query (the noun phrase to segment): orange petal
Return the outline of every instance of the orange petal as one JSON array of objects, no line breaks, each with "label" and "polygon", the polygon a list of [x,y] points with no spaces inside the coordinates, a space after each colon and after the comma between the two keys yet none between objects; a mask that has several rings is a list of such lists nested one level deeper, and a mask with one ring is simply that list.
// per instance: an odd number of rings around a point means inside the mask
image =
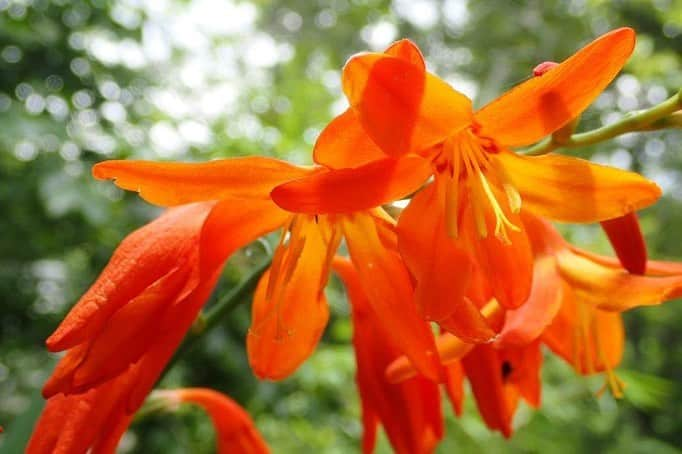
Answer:
[{"label": "orange petal", "polygon": [[463,369],[460,362],[458,361],[448,365],[445,369],[446,378],[445,383],[445,389],[454,411],[457,416],[461,416],[463,412],[464,390],[463,386],[464,376]]},{"label": "orange petal", "polygon": [[572,286],[578,298],[603,310],[620,312],[641,306],[657,305],[682,296],[682,275],[664,276],[645,276],[633,275],[621,268],[609,267],[567,250],[557,255],[557,261],[560,272],[568,284]]},{"label": "orange petal", "polygon": [[512,421],[518,402],[518,392],[515,387],[504,385],[507,377],[507,371],[502,364],[497,351],[488,345],[478,345],[467,355],[462,360],[464,371],[469,381],[480,413],[487,426],[493,430],[499,430],[508,439],[512,433]]},{"label": "orange petal", "polygon": [[384,54],[401,59],[424,71],[426,66],[423,55],[417,45],[409,39],[402,39],[393,43],[387,48],[384,50]]},{"label": "orange petal", "polygon": [[312,352],[320,339],[328,320],[329,314],[327,302],[322,290],[328,276],[324,276],[327,245],[319,224],[310,219],[297,219],[300,228],[299,233],[292,233],[287,247],[280,245],[271,269],[262,276],[254,295],[252,313],[252,321],[247,338],[247,346],[249,362],[255,374],[261,379],[280,380],[293,373]]},{"label": "orange petal", "polygon": [[344,259],[334,259],[334,269],[341,277],[346,287],[352,307],[353,333],[353,341],[357,365],[357,382],[362,404],[364,433],[363,438],[363,452],[372,453],[374,448],[377,422],[382,424],[395,451],[401,453],[430,453],[443,435],[443,425],[438,384],[420,377],[395,385],[387,382],[384,373],[386,367],[400,352],[393,339],[384,330],[385,325],[373,310],[362,286],[359,275],[351,263]]},{"label": "orange petal", "polygon": [[394,156],[424,150],[445,140],[448,136],[470,124],[472,119],[472,109],[470,100],[437,77],[425,72],[423,65],[415,64],[414,52],[410,51],[407,59],[391,55],[371,53],[357,55],[350,59],[344,68],[343,77],[343,87],[351,105],[358,113],[360,120],[368,134],[385,153]]},{"label": "orange petal", "polygon": [[413,299],[413,290],[408,272],[398,254],[394,251],[385,249],[380,240],[372,216],[365,214],[358,214],[351,217],[343,217],[342,225],[351,258],[359,273],[361,284],[374,311],[382,324],[384,331],[423,375],[435,381],[440,381],[442,371],[438,361],[434,339],[430,327],[419,315]]},{"label": "orange petal", "polygon": [[318,164],[337,169],[358,167],[377,160],[385,159],[386,156],[367,134],[363,128],[356,113],[353,109],[348,109],[343,113],[336,117],[324,128],[315,144],[313,152],[313,159]]},{"label": "orange petal", "polygon": [[440,203],[437,199],[436,184],[431,184],[415,196],[400,217],[398,225],[398,236],[401,255],[416,281],[415,300],[422,314],[426,319],[438,322],[446,329],[462,339],[471,342],[484,342],[492,338],[495,334],[475,305],[465,298],[473,268],[467,252],[456,240],[449,238],[446,232]]},{"label": "orange petal", "polygon": [[[509,309],[514,309],[524,303],[530,294],[533,271],[533,263],[532,250],[526,232],[522,229],[515,231],[508,229],[507,234],[510,243],[504,242],[491,232],[495,231],[496,221],[492,210],[485,210],[484,214],[488,235],[482,238],[475,232],[473,207],[469,206],[464,212],[463,223],[470,227],[462,233],[463,241],[470,247],[482,274],[487,280],[495,297],[502,306]],[[507,218],[514,226],[522,227],[520,216],[505,209]]]},{"label": "orange petal", "polygon": [[565,292],[563,301],[560,309],[550,326],[544,331],[542,339],[552,351],[571,364],[579,374],[591,374],[615,368],[621,361],[624,348],[624,329],[621,315],[617,313],[602,311],[580,301],[570,292]]},{"label": "orange petal", "polygon": [[160,397],[168,399],[172,402],[180,402],[191,403],[201,406],[210,416],[217,433],[218,454],[267,454],[269,450],[264,440],[258,431],[248,413],[234,401],[228,397],[214,390],[201,388],[185,388],[185,389],[157,391]]},{"label": "orange petal", "polygon": [[176,208],[166,211],[162,216],[134,232],[122,241],[109,262],[97,280],[72,309],[46,343],[50,351],[60,351],[79,344],[99,332],[112,314],[125,304],[139,295],[148,287],[178,266],[197,246],[197,239],[203,223],[214,204],[210,203],[199,203]]},{"label": "orange petal", "polygon": [[116,185],[123,189],[139,192],[140,196],[151,203],[164,206],[179,205],[199,201],[217,200],[226,198],[265,199],[269,198],[269,194],[274,187],[289,180],[300,178],[314,171],[313,169],[294,166],[284,161],[261,157],[245,157],[198,163],[159,162],[126,160],[100,162],[93,167],[93,175],[99,179],[114,179]]},{"label": "orange petal", "polygon": [[495,340],[495,346],[500,347],[521,347],[531,342],[539,337],[544,329],[549,325],[559,309],[562,298],[562,283],[553,257],[546,256],[535,259],[532,288],[527,301],[517,309],[506,311],[504,325],[499,335]]},{"label": "orange petal", "polygon": [[492,138],[500,144],[506,146],[521,146],[530,144],[555,131],[580,115],[597,97],[616,76],[632,53],[635,42],[635,34],[631,28],[622,28],[610,32],[600,37],[580,50],[563,62],[545,73],[540,77],[533,77],[485,106],[475,114],[476,121],[482,125],[481,135]]},{"label": "orange petal", "polygon": [[644,275],[646,270],[647,256],[646,245],[642,234],[636,213],[631,212],[623,216],[601,222],[602,227],[608,236],[609,240],[621,263],[630,273]]},{"label": "orange petal", "polygon": [[661,190],[656,184],[635,173],[591,163],[581,159],[554,154],[532,157],[504,151],[496,155],[499,164],[504,167],[511,183],[521,194],[524,208],[536,214],[556,221],[590,223],[618,217],[652,204],[661,196]]},{"label": "orange petal", "polygon": [[351,213],[376,207],[402,198],[418,189],[431,175],[431,168],[429,162],[416,156],[410,156],[399,159],[385,159],[351,169],[328,170],[276,187],[272,192],[272,198],[281,207],[288,211],[312,214],[335,213]]},{"label": "orange petal", "polygon": [[543,356],[540,347],[540,340],[537,339],[526,345],[514,348],[503,348],[498,350],[503,379],[507,386],[514,386],[518,391],[522,398],[531,406],[537,408],[540,406],[541,394],[541,389],[540,372],[543,360]]}]

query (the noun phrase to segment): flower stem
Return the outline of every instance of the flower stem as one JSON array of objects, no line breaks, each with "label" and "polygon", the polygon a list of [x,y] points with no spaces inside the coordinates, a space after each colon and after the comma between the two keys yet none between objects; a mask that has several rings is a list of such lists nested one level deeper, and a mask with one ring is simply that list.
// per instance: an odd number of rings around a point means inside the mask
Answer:
[{"label": "flower stem", "polygon": [[626,114],[621,120],[588,132],[573,134],[568,138],[559,141],[554,135],[544,139],[525,151],[524,155],[536,156],[545,154],[561,148],[573,148],[591,145],[608,140],[625,133],[639,131],[649,131],[673,128],[682,128],[682,103],[682,88],[675,95],[663,102],[651,108]]}]

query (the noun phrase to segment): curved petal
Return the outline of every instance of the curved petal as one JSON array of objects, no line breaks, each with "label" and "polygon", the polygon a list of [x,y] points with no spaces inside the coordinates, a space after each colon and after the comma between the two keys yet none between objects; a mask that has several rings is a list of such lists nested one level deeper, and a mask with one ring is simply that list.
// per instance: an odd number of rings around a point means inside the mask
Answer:
[{"label": "curved petal", "polygon": [[357,55],[348,61],[343,72],[343,87],[351,105],[357,112],[361,122],[368,134],[385,153],[394,156],[418,152],[444,141],[449,135],[471,124],[473,116],[471,102],[467,97],[456,91],[442,80],[428,73],[413,61],[386,54],[369,53]]},{"label": "curved petal", "polygon": [[127,160],[102,162],[95,165],[92,171],[96,179],[114,179],[116,185],[123,189],[135,191],[148,202],[163,206],[171,206],[200,201],[218,200],[225,198],[266,199],[274,187],[287,181],[303,177],[316,170],[309,168],[298,167],[281,160],[261,157],[247,157],[212,161],[200,163],[189,163],[141,161]]},{"label": "curved petal", "polygon": [[409,39],[402,39],[393,43],[386,48],[383,53],[403,60],[411,64],[420,69],[425,70],[426,67],[423,55],[417,45]]},{"label": "curved petal", "polygon": [[217,433],[218,454],[267,454],[269,450],[264,440],[258,431],[248,413],[234,401],[225,395],[211,389],[197,388],[186,388],[182,389],[158,391],[155,394],[172,402],[182,402],[195,404],[201,406],[210,416]]},{"label": "curved petal", "polygon": [[555,260],[551,257],[536,258],[534,266],[532,289],[527,301],[517,309],[506,312],[504,325],[499,335],[495,340],[495,346],[502,348],[524,346],[537,339],[551,322],[559,309],[562,300],[563,284],[556,268]]},{"label": "curved petal", "polygon": [[438,322],[449,322],[440,325],[465,341],[472,342],[484,342],[491,339],[495,334],[475,305],[464,297],[468,289],[473,267],[467,252],[457,240],[447,237],[441,208],[442,204],[438,201],[436,184],[430,184],[413,198],[401,215],[398,224],[398,234],[400,253],[416,281],[415,300],[422,314],[426,319]]},{"label": "curved petal", "polygon": [[611,244],[623,267],[633,274],[643,275],[646,271],[647,257],[647,251],[645,242],[642,234],[637,216],[635,212],[631,212],[620,217],[600,222],[601,226],[607,235]]},{"label": "curved petal", "polygon": [[664,276],[640,276],[631,274],[621,268],[608,267],[593,261],[584,256],[578,255],[567,250],[557,255],[557,261],[560,272],[566,281],[574,290],[580,299],[603,310],[620,312],[641,306],[656,305],[682,296],[682,275]]},{"label": "curved petal", "polygon": [[553,220],[567,222],[591,223],[618,217],[653,204],[661,195],[661,190],[656,184],[635,173],[591,163],[585,160],[553,154],[534,157],[522,156],[508,151],[504,151],[496,155],[499,165],[504,167],[511,183],[521,194],[524,208],[536,214]]},{"label": "curved petal", "polygon": [[350,168],[361,166],[377,160],[385,159],[386,155],[372,140],[362,126],[356,112],[352,109],[347,109],[344,113],[334,118],[322,131],[315,144],[313,151],[313,158],[316,163],[333,169]]},{"label": "curved petal", "polygon": [[327,278],[324,274],[328,246],[318,225],[312,220],[298,220],[301,229],[298,234],[292,233],[287,247],[280,245],[270,270],[263,275],[254,294],[252,312],[252,321],[247,338],[247,349],[249,362],[256,376],[262,379],[279,380],[285,378],[296,370],[315,348],[328,321],[329,311],[323,288]]},{"label": "curved petal", "polygon": [[385,159],[352,169],[329,170],[278,186],[272,192],[272,199],[282,208],[291,212],[314,214],[335,213],[351,213],[377,207],[402,198],[418,189],[431,175],[431,168],[429,162],[416,156],[409,156],[398,159]]},{"label": "curved petal", "polygon": [[482,126],[480,135],[492,138],[500,144],[506,146],[521,146],[530,144],[555,131],[580,115],[597,97],[615,77],[621,69],[634,49],[635,33],[631,28],[620,28],[598,38],[555,67],[538,77],[533,77],[485,106],[475,114],[476,121]]},{"label": "curved petal", "polygon": [[413,290],[408,272],[398,254],[385,248],[382,244],[372,217],[367,214],[357,214],[351,217],[343,217],[342,226],[352,261],[358,271],[361,284],[374,311],[381,322],[384,330],[391,338],[392,342],[403,352],[423,375],[434,381],[441,381],[442,371],[436,355],[436,347],[430,327],[419,315],[413,299]]}]

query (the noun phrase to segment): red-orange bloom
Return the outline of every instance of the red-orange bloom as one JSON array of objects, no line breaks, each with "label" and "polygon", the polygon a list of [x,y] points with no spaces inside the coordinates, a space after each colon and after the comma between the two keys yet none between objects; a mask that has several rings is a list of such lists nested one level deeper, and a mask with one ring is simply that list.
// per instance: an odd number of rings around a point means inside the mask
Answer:
[{"label": "red-orange bloom", "polygon": [[[428,172],[428,166],[415,173],[413,162],[422,158],[408,157],[402,161],[388,159],[373,163],[365,169],[366,185],[360,188],[345,184],[343,172],[334,175],[336,180],[345,190],[332,195],[323,190],[307,192],[309,199],[301,200],[299,214],[288,213],[277,206],[269,196],[272,190],[274,200],[285,199],[289,190],[297,188],[299,177],[308,176],[314,187],[318,183],[324,188],[326,171],[318,168],[300,168],[275,159],[257,158],[239,158],[199,164],[161,163],[134,161],[109,161],[96,165],[93,171],[97,178],[114,178],[120,187],[137,190],[143,198],[160,205],[173,205],[203,200],[220,199],[220,205],[230,205],[229,212],[238,217],[257,210],[260,215],[238,225],[241,230],[262,233],[282,228],[281,241],[274,254],[271,269],[262,277],[254,297],[252,325],[247,338],[249,361],[256,375],[262,378],[281,379],[293,372],[312,352],[322,333],[328,318],[328,310],[323,290],[328,278],[332,259],[344,236],[352,258],[361,273],[361,280],[375,311],[379,313],[388,333],[424,374],[435,380],[440,378],[440,369],[436,359],[433,336],[428,326],[423,324],[413,304],[410,277],[396,250],[396,237],[393,222],[379,207],[384,203],[403,197],[416,189]],[[367,203],[358,211],[337,210],[333,214],[317,216],[306,212],[306,203],[328,197],[336,201],[344,201],[344,193],[357,198],[363,194]],[[214,230],[210,241],[218,243],[229,240],[231,226]],[[399,180],[381,180],[389,173],[401,175],[405,169],[412,169],[407,177]]]},{"label": "red-orange bloom", "polygon": [[649,260],[646,264],[647,275],[637,275],[628,273],[617,260],[589,253],[568,244],[549,223],[538,218],[525,215],[524,224],[529,233],[537,259],[552,264],[546,276],[546,281],[554,281],[555,296],[549,299],[559,298],[560,304],[556,307],[535,305],[536,319],[525,324],[525,341],[541,334],[542,339],[553,351],[571,364],[579,374],[589,374],[606,371],[608,383],[615,395],[621,395],[622,385],[612,372],[621,360],[624,347],[624,329],[620,312],[641,306],[656,305],[682,296],[682,264]]},{"label": "red-orange bloom", "polygon": [[[107,446],[113,449],[134,413],[141,404],[211,293],[224,261],[233,251],[256,238],[260,233],[249,226],[253,219],[263,220],[255,204],[239,215],[230,209],[231,203],[223,201],[191,204],[171,209],[156,220],[134,232],[123,241],[98,279],[70,312],[46,343],[51,351],[68,350],[45,385],[43,393],[48,400],[47,407],[35,429],[29,452],[84,451],[89,447]],[[217,234],[222,234],[227,227],[233,235],[216,240]]]},{"label": "red-orange bloom", "polygon": [[354,330],[353,337],[357,368],[356,379],[361,400],[364,431],[362,444],[364,453],[373,453],[376,440],[377,425],[381,423],[396,453],[415,454],[432,452],[443,435],[443,420],[438,385],[422,377],[414,377],[399,384],[391,384],[386,380],[385,371],[388,364],[401,353],[382,331],[382,326],[366,297],[357,272],[350,261],[338,258],[333,263],[334,269],[341,277],[345,284],[352,308],[352,317]]},{"label": "red-orange bloom", "polygon": [[268,454],[269,450],[264,440],[256,428],[252,420],[246,411],[230,398],[214,390],[202,388],[183,388],[183,389],[155,391],[154,396],[167,401],[172,404],[189,403],[200,406],[210,415],[217,434],[217,454]]},{"label": "red-orange bloom", "polygon": [[[276,201],[287,210],[326,213],[368,204],[360,192],[367,181],[368,168],[389,157],[395,159],[398,170],[379,177],[381,188],[392,188],[394,178],[405,178],[409,173],[404,164],[411,157],[421,175],[426,162],[436,180],[413,198],[398,224],[400,252],[417,283],[417,303],[426,318],[437,321],[456,335],[474,341],[490,338],[490,329],[466,295],[472,267],[479,268],[488,279],[495,297],[504,307],[512,309],[521,305],[530,293],[533,261],[528,239],[519,216],[520,206],[551,219],[572,222],[595,222],[617,217],[654,202],[660,195],[659,187],[636,174],[594,164],[587,161],[553,154],[537,157],[523,156],[510,151],[509,147],[531,144],[577,117],[613,79],[632,52],[635,37],[632,29],[620,29],[604,35],[540,77],[530,79],[474,113],[470,100],[427,71],[420,51],[410,41],[399,41],[382,53],[359,54],[346,63],[342,84],[352,107],[326,127],[317,142],[314,155],[317,162],[338,170],[301,179]],[[353,187],[353,197],[310,197],[310,193],[348,194],[346,187]]]}]

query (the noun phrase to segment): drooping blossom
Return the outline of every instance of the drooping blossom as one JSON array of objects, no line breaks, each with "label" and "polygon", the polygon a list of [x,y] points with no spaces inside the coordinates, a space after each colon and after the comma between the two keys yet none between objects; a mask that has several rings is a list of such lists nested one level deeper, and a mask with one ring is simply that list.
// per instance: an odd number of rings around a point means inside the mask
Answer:
[{"label": "drooping blossom", "polygon": [[194,404],[203,408],[209,415],[216,431],[217,447],[218,454],[266,454],[270,452],[265,441],[257,429],[248,413],[234,401],[225,395],[214,390],[203,388],[183,388],[179,389],[154,391],[154,397],[175,405],[182,403]]}]

